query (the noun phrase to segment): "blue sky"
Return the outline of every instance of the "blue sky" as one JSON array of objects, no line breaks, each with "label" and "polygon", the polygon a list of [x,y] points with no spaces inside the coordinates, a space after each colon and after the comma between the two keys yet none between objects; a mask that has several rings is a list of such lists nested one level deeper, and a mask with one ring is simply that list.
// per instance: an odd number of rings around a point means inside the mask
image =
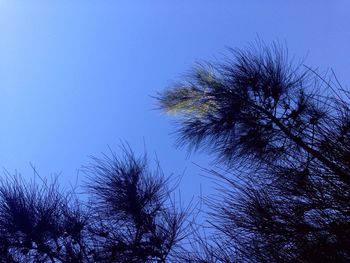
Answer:
[{"label": "blue sky", "polygon": [[200,184],[204,187],[204,194],[210,191],[210,185],[199,175],[200,171],[193,163],[205,166],[211,158],[202,154],[186,155],[186,150],[174,148],[175,137],[171,135],[174,128],[169,117],[155,110],[155,102],[151,97],[185,73],[198,60],[220,60],[223,54],[227,54],[227,47],[243,47],[258,37],[266,42],[279,40],[288,46],[290,55],[297,58],[307,56],[306,63],[323,71],[330,67],[336,71],[339,79],[346,85],[350,83],[349,71],[350,67],[350,2],[345,0],[273,1],[229,1],[225,0],[213,1],[203,0],[197,1],[129,1],[86,0],[34,1],[0,0],[0,165],[12,173],[16,170],[29,179],[33,174],[29,162],[33,163],[42,177],[61,172],[62,183],[74,182],[79,168],[89,163],[89,155],[100,156],[100,152],[108,152],[108,145],[117,151],[120,141],[128,141],[136,153],[144,151],[144,140],[151,159],[156,153],[166,173],[180,174],[186,169],[181,185],[181,191],[185,197],[199,194]]}]

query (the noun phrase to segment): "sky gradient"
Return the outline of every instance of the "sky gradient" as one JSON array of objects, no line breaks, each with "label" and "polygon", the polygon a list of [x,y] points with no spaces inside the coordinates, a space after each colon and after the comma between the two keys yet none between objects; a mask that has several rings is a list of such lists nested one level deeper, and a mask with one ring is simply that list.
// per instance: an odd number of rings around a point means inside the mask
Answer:
[{"label": "sky gradient", "polygon": [[156,153],[165,173],[179,175],[186,169],[181,184],[181,190],[185,198],[199,194],[200,184],[204,184],[204,191],[211,191],[196,164],[204,166],[213,158],[200,154],[187,155],[185,149],[176,149],[171,118],[155,110],[155,100],[151,97],[175,81],[198,60],[219,61],[227,52],[227,47],[243,47],[259,38],[266,42],[279,41],[288,46],[290,56],[295,58],[306,57],[306,64],[318,68],[322,72],[332,67],[345,87],[350,84],[350,15],[350,1],[311,0],[307,1],[234,1],[230,0],[210,1],[205,0],[195,1],[92,1],[88,0],[32,1],[0,0],[0,166],[12,173],[16,171],[29,178],[33,175],[29,162],[33,163],[42,177],[61,172],[62,183],[74,182],[78,170],[89,163],[89,155],[99,156],[108,150],[108,145],[117,152],[119,143],[127,141],[136,153],[142,153],[145,145],[151,159],[155,158]]}]

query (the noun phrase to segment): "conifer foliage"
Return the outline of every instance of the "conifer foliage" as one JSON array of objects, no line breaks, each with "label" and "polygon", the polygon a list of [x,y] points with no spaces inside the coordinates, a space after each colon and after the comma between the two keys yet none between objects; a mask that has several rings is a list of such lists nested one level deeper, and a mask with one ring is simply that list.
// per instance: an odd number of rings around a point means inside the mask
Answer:
[{"label": "conifer foliage", "polygon": [[221,165],[226,165],[226,173],[216,173],[217,179],[225,182],[221,198],[210,202],[213,210],[211,223],[214,227],[216,234],[211,246],[205,245],[201,252],[196,252],[189,262],[233,262],[233,258],[246,262],[350,262],[350,117],[349,93],[340,86],[335,76],[329,80],[306,66],[288,61],[287,51],[277,44],[268,47],[263,44],[243,50],[238,49],[232,50],[232,58],[221,63],[199,65],[183,80],[160,93],[158,99],[161,109],[177,115],[178,139],[179,145],[188,145],[192,149],[202,149],[214,154]]},{"label": "conifer foliage", "polygon": [[118,156],[113,153],[106,155],[101,159],[95,158],[92,164],[85,169],[89,175],[86,190],[89,197],[87,201],[78,200],[75,194],[68,191],[60,190],[56,181],[52,183],[44,181],[40,184],[29,183],[16,176],[9,176],[0,183],[0,262],[66,262],[77,263],[100,262],[167,262],[173,255],[179,242],[185,235],[184,221],[185,213],[173,205],[170,195],[171,191],[170,178],[166,178],[159,167],[153,171],[148,165],[146,156],[137,158],[128,147],[122,147],[123,156]]},{"label": "conifer foliage", "polygon": [[146,156],[137,157],[128,146],[121,147],[121,155],[111,153],[100,158],[93,158],[91,164],[84,168],[87,176],[83,199],[77,193],[60,188],[56,180],[52,182],[44,180],[30,182],[22,180],[20,176],[4,176],[0,181],[0,262],[80,263],[101,262],[134,263],[149,262],[225,263],[234,262],[269,263],[295,263],[350,262],[350,96],[348,91],[340,85],[336,77],[330,79],[303,65],[289,60],[287,51],[277,44],[269,46],[260,44],[244,49],[231,49],[232,58],[220,62],[198,64],[186,77],[158,94],[157,99],[161,110],[175,115],[179,146],[187,146],[192,150],[204,150],[214,155],[217,165],[206,169],[217,180],[220,192],[207,197],[210,230],[207,235],[196,234],[202,232],[193,222],[193,210],[183,209],[171,194],[175,188],[173,180],[164,175],[158,164],[154,170],[150,167]]}]

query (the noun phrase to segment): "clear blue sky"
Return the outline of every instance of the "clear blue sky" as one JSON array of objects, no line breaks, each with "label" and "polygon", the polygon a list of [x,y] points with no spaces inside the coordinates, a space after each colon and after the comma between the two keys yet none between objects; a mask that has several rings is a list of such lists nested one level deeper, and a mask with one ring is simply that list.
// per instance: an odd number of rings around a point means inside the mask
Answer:
[{"label": "clear blue sky", "polygon": [[186,151],[174,148],[174,137],[169,134],[174,130],[170,118],[155,110],[154,100],[150,98],[184,73],[195,61],[219,59],[226,51],[226,47],[242,47],[259,37],[266,42],[276,40],[287,43],[291,56],[301,57],[307,55],[307,64],[317,66],[322,70],[332,67],[345,85],[350,84],[350,1],[333,0],[283,1],[240,0],[157,1],[81,0],[33,1],[0,0],[0,166],[12,172],[16,170],[28,178],[33,175],[28,162],[33,162],[42,177],[61,172],[61,182],[74,181],[78,169],[89,162],[89,155],[99,155],[107,150],[107,145],[116,150],[120,140],[128,141],[136,152],[143,152],[143,139],[152,158],[155,151],[166,173],[180,174],[187,169],[181,184],[183,195],[188,196],[199,194],[199,183],[205,184],[205,192],[209,189],[192,162],[205,166],[210,158],[197,154],[186,157]]}]

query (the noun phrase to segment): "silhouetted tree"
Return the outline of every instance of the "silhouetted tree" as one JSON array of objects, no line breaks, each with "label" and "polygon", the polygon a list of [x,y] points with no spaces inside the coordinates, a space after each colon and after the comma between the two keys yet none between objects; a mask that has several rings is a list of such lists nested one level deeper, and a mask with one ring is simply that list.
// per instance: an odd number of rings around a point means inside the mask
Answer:
[{"label": "silhouetted tree", "polygon": [[288,61],[287,52],[276,44],[269,48],[261,44],[244,50],[232,49],[233,59],[228,59],[223,63],[198,65],[186,78],[159,94],[158,100],[161,108],[167,112],[174,113],[178,115],[178,145],[189,145],[191,149],[203,149],[215,154],[219,161],[227,165],[226,171],[214,172],[224,183],[221,198],[211,199],[209,203],[213,209],[211,222],[216,232],[211,240],[200,240],[200,248],[185,257],[188,262],[350,262],[350,112],[348,91],[344,90],[334,77],[336,82],[329,81],[310,68]]},{"label": "silhouetted tree", "polygon": [[193,150],[202,149],[215,154],[220,165],[208,170],[218,181],[220,194],[207,197],[207,203],[211,209],[209,223],[212,228],[208,235],[194,234],[190,242],[181,247],[181,241],[188,236],[189,230],[201,233],[200,227],[191,229],[184,217],[190,212],[182,210],[170,196],[174,188],[171,179],[164,176],[159,166],[154,170],[149,168],[146,156],[137,158],[128,147],[122,147],[122,156],[112,153],[101,158],[93,158],[93,162],[87,167],[86,198],[78,198],[74,191],[61,190],[56,181],[26,182],[18,176],[7,176],[0,180],[0,262],[71,262],[77,263],[100,262],[269,262],[350,262],[350,120],[349,93],[341,87],[335,77],[335,84],[311,69],[288,61],[287,52],[277,45],[271,47],[261,46],[244,50],[232,50],[233,58],[222,63],[198,65],[185,80],[160,93],[158,99],[161,109],[178,114],[179,136],[178,145],[188,144]]},{"label": "silhouetted tree", "polygon": [[83,237],[84,229],[87,223],[88,218],[81,210],[79,206],[70,194],[61,192],[56,182],[49,184],[45,182],[40,186],[34,183],[26,183],[18,177],[7,177],[1,180],[0,189],[0,258],[1,262],[82,262],[85,257],[87,245]]},{"label": "silhouetted tree", "polygon": [[88,167],[90,178],[88,189],[92,196],[90,205],[93,219],[90,228],[94,235],[96,244],[98,244],[97,262],[163,262],[175,255],[171,254],[179,243],[186,235],[186,231],[183,227],[185,217],[185,213],[175,206],[171,201],[170,194],[173,189],[169,189],[169,179],[164,176],[159,166],[153,171],[149,169],[145,155],[137,159],[130,149],[124,148],[124,158],[119,158],[113,154],[102,159],[95,159],[95,163]]},{"label": "silhouetted tree", "polygon": [[60,190],[56,181],[49,183],[45,181],[40,185],[33,183],[28,183],[22,180],[17,176],[8,176],[0,182],[0,262],[70,262],[75,263],[86,262],[164,262],[176,257],[175,250],[181,240],[186,234],[186,230],[183,226],[186,213],[175,206],[170,196],[171,191],[169,179],[164,176],[159,166],[153,172],[148,166],[146,157],[137,158],[128,147],[122,147],[125,156],[119,157],[113,153],[102,159],[94,158],[94,163],[85,169],[89,174],[90,179],[87,183],[87,193],[90,197],[87,203],[77,199],[74,193]]}]

